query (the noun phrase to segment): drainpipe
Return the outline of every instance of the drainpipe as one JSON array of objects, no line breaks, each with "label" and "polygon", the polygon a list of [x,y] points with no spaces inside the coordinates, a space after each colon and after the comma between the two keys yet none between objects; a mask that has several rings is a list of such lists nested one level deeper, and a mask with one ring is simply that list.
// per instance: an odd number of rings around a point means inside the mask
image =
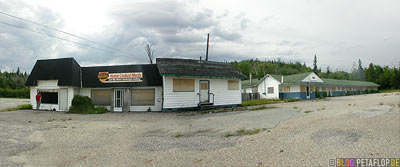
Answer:
[{"label": "drainpipe", "polygon": [[282,84],[284,82],[284,78],[282,74],[281,81]]}]

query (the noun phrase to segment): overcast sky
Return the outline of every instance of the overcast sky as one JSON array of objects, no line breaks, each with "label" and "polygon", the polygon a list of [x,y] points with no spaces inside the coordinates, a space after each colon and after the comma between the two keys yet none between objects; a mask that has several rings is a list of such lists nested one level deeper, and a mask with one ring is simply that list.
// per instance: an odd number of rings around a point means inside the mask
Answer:
[{"label": "overcast sky", "polygon": [[[279,58],[285,61],[299,61],[311,67],[313,56],[317,54],[319,67],[349,71],[353,63],[361,59],[365,67],[370,63],[393,66],[400,64],[400,0],[394,0],[251,0],[225,1],[211,0],[155,1],[149,0],[127,1],[115,0],[111,1],[67,0],[63,1],[45,0],[0,0],[0,12],[6,13],[68,32],[102,44],[100,45],[0,14],[0,69],[10,71],[20,67],[22,71],[30,72],[36,60],[67,57],[74,57],[82,66],[144,63],[148,63],[144,47],[146,43],[152,44],[156,57],[169,57],[198,59],[205,54],[207,33],[210,33],[210,61],[230,61],[254,58],[271,60]],[[103,50],[95,49],[13,27],[3,23],[13,25],[92,46]],[[103,45],[117,49],[122,52],[115,52]]]}]

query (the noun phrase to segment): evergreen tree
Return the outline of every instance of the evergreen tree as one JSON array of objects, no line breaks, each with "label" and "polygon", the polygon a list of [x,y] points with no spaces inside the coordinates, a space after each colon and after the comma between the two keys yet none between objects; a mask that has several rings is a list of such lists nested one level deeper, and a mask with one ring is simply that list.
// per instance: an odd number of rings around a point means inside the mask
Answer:
[{"label": "evergreen tree", "polygon": [[313,62],[313,71],[314,73],[318,73],[317,60],[316,54],[315,54]]}]

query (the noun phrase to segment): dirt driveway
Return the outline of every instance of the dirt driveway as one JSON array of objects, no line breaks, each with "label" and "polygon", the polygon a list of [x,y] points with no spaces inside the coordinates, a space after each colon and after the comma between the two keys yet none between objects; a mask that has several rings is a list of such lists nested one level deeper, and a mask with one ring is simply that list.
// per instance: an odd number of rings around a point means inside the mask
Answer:
[{"label": "dirt driveway", "polygon": [[[80,115],[43,111],[24,111],[0,112],[0,166],[158,166],[327,166],[330,159],[352,157],[400,157],[400,99],[400,93],[386,93],[332,98],[316,101],[305,101],[289,103],[274,104],[277,108],[264,110],[206,114],[190,113],[110,113],[99,115]],[[225,137],[226,133],[231,133],[240,129],[260,130],[259,134],[241,136]]]}]

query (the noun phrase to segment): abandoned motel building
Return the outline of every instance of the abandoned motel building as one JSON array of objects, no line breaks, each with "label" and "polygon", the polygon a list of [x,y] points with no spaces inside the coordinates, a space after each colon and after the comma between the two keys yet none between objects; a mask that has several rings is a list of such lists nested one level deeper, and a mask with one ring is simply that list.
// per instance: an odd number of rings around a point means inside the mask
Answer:
[{"label": "abandoned motel building", "polygon": [[374,92],[378,90],[379,85],[372,82],[348,80],[344,80],[325,78],[321,78],[313,72],[306,72],[308,73],[303,73],[284,76],[280,75],[267,74],[262,78],[247,80],[242,81],[242,93],[247,94],[249,99],[255,98],[258,99],[315,99],[318,93],[320,97],[335,96],[342,96],[349,95],[362,94]]},{"label": "abandoned motel building", "polygon": [[197,110],[202,107],[230,107],[242,104],[241,91],[241,81],[245,77],[234,66],[228,63],[200,60],[165,58],[156,58],[156,64],[144,64],[105,66],[82,67],[72,58],[62,58],[60,59],[54,59],[38,60],[34,66],[30,75],[25,85],[30,88],[30,101],[33,108],[36,108],[36,94],[40,93],[42,97],[41,101],[40,110],[47,110],[66,111],[71,107],[73,98],[76,95],[87,96],[91,98],[94,105],[105,107],[108,111],[117,112],[140,111],[165,111],[188,110]]},{"label": "abandoned motel building", "polygon": [[25,84],[30,88],[30,100],[32,107],[36,109],[36,94],[40,93],[42,97],[40,110],[68,111],[72,104],[72,100],[75,95],[87,96],[91,98],[94,105],[105,107],[108,111],[117,112],[142,111],[162,111],[195,110],[210,107],[230,107],[240,105],[247,95],[251,97],[257,94],[257,99],[315,99],[317,90],[323,96],[336,96],[352,94],[359,94],[377,90],[379,85],[371,82],[342,80],[320,78],[313,72],[290,75],[286,76],[267,74],[262,78],[247,80],[232,64],[228,63],[202,60],[167,58],[156,58],[156,64],[119,65],[82,67],[72,58],[38,60],[34,66]]}]

